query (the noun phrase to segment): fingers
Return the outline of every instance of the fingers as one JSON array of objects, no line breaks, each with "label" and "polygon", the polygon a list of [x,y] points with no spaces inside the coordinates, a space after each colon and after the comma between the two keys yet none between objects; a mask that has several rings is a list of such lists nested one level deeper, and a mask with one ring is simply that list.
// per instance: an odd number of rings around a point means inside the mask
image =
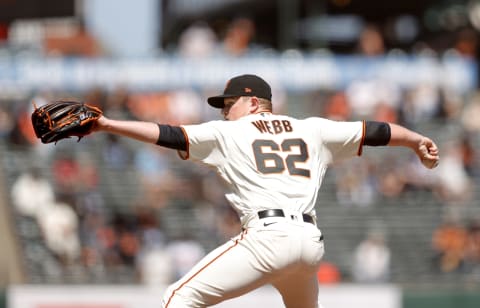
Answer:
[{"label": "fingers", "polygon": [[428,148],[426,152],[424,153],[425,157],[432,159],[439,158],[439,150],[435,147],[430,147],[432,148]]},{"label": "fingers", "polygon": [[434,155],[438,155],[439,153],[438,149],[435,149],[429,148],[428,151],[429,154]]},{"label": "fingers", "polygon": [[440,159],[439,156],[427,154],[428,155],[426,155],[420,159],[425,160],[426,160],[434,162],[439,162]]},{"label": "fingers", "polygon": [[418,151],[417,153],[421,161],[424,166],[430,169],[432,169],[438,166],[440,158],[439,155],[439,150],[437,146],[433,141],[428,138],[425,138],[419,145]]},{"label": "fingers", "polygon": [[101,115],[96,121],[93,130],[95,131],[99,131],[105,128],[107,124],[108,119],[105,116]]},{"label": "fingers", "polygon": [[437,146],[433,141],[429,140],[431,144],[427,145],[428,151],[430,154],[438,154],[439,151]]},{"label": "fingers", "polygon": [[424,158],[420,160],[424,166],[429,169],[432,169],[438,166],[439,162],[439,160],[438,158],[432,159]]}]

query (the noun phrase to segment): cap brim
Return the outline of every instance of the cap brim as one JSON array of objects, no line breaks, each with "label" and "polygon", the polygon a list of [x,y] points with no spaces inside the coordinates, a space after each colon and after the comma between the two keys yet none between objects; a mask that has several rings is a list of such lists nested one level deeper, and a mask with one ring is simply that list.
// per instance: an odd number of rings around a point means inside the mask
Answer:
[{"label": "cap brim", "polygon": [[233,97],[237,97],[239,95],[225,94],[223,95],[222,95],[210,97],[207,100],[208,104],[215,108],[224,108],[224,99],[227,98]]}]

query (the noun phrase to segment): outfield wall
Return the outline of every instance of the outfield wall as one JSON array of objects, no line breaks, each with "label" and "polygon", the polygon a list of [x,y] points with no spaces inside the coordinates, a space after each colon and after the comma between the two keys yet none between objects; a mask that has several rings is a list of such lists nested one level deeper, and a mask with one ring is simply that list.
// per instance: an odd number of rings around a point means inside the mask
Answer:
[{"label": "outfield wall", "polygon": [[404,292],[402,308],[428,308],[432,307],[437,308],[476,308],[480,307],[480,290],[472,291],[454,291],[456,290],[448,291],[440,290],[438,291]]},{"label": "outfield wall", "polygon": [[[139,307],[146,308],[159,308],[164,288],[147,288],[135,286],[41,286],[22,285],[8,288],[7,308],[135,308]],[[402,296],[400,289],[392,285],[366,286],[344,284],[330,287],[321,287],[319,294],[320,303],[325,308],[333,307],[338,308],[370,308],[374,307],[391,308],[401,308]],[[264,287],[241,297],[224,302],[213,307],[222,308],[272,307],[284,307],[279,294],[272,287]]]},{"label": "outfield wall", "polygon": [[[164,288],[147,288],[136,286],[15,286],[10,288],[5,292],[0,292],[0,308],[131,308],[135,307],[150,308],[158,308]],[[368,286],[343,284],[329,287],[322,286],[319,293],[319,302],[325,308],[360,308],[364,307],[369,308],[375,307],[384,308],[480,308],[480,290],[474,291],[455,290],[447,291],[403,291],[398,287],[391,285]],[[279,307],[284,307],[278,294],[275,290],[269,287],[264,287],[239,298],[228,301],[213,307],[220,308]]]}]

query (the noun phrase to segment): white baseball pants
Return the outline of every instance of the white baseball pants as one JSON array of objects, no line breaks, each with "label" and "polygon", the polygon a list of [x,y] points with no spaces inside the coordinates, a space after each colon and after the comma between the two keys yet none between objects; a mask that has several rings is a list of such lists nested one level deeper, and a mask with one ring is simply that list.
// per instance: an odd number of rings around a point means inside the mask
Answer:
[{"label": "white baseball pants", "polygon": [[313,224],[282,217],[269,217],[262,219],[254,219],[249,222],[242,233],[235,238],[219,247],[206,256],[180,280],[169,287],[162,301],[163,308],[204,307],[212,306],[224,300],[239,296],[266,284],[272,284],[280,293],[287,308],[318,308],[318,294],[317,269],[324,252],[324,246],[320,230]]}]

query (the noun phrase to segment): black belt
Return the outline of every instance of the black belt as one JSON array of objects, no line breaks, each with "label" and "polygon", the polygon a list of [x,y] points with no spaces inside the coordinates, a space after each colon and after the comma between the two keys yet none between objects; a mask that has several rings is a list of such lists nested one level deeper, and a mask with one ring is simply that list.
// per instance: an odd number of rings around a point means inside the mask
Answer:
[{"label": "black belt", "polygon": [[[285,217],[285,214],[283,210],[281,209],[270,209],[268,210],[264,210],[260,211],[257,213],[259,218],[261,219],[271,217]],[[315,224],[313,217],[307,214],[302,214],[303,221],[308,223]]]}]

